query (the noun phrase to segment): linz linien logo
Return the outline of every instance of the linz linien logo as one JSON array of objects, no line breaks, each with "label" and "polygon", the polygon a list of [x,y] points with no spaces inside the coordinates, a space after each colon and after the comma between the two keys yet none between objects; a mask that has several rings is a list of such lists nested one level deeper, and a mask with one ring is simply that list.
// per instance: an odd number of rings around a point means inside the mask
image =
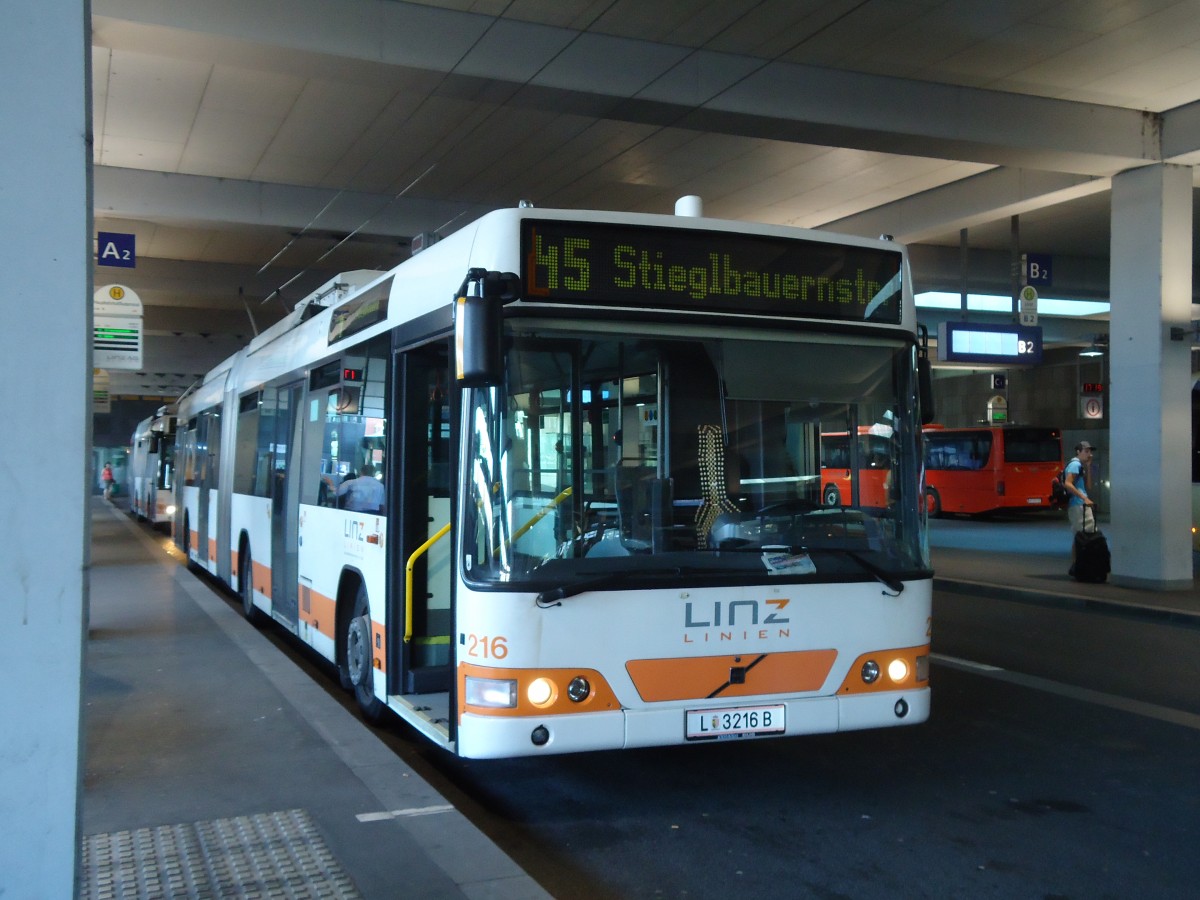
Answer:
[{"label": "linz linien logo", "polygon": [[782,597],[760,601],[750,600],[722,601],[717,600],[701,603],[686,601],[684,643],[765,640],[775,637],[790,637],[790,628],[782,627],[790,622],[790,618],[780,614],[790,601]]}]

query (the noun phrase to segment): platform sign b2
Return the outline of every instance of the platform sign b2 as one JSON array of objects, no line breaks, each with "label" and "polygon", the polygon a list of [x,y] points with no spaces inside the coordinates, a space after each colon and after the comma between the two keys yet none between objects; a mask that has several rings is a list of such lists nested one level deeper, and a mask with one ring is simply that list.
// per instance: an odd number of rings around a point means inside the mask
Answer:
[{"label": "platform sign b2", "polygon": [[1038,254],[1030,253],[1023,255],[1025,283],[1039,287],[1053,287],[1052,271],[1053,257],[1049,254]]},{"label": "platform sign b2", "polygon": [[1036,288],[1030,285],[1022,286],[1019,297],[1020,321],[1021,326],[1036,326],[1038,322],[1038,294]]}]

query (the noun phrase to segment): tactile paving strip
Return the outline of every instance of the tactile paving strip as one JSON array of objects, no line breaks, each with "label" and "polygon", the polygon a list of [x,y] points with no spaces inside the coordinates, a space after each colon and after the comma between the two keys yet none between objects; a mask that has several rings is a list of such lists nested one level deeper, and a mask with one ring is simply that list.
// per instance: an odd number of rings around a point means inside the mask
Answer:
[{"label": "tactile paving strip", "polygon": [[206,900],[277,898],[281,900],[360,900],[360,894],[328,850],[305,809],[295,809],[273,813],[86,836],[83,843],[82,900],[170,900],[177,898],[202,898]]}]

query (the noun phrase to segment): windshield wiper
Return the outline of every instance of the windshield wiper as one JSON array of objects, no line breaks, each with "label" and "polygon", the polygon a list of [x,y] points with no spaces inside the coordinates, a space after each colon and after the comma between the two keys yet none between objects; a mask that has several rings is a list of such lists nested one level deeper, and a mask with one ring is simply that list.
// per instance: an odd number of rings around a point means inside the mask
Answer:
[{"label": "windshield wiper", "polygon": [[703,570],[680,566],[661,567],[663,568],[624,570],[610,572],[589,578],[585,578],[539,592],[535,598],[537,605],[543,608],[557,605],[564,599],[586,592],[613,587],[624,582],[637,580],[641,576],[661,577],[665,575],[678,576],[687,572]]},{"label": "windshield wiper", "polygon": [[882,584],[887,587],[895,594],[902,593],[905,588],[904,583],[887,571],[864,557],[857,551],[848,548],[828,547],[820,547],[805,551],[818,553],[825,552],[836,553],[848,557],[860,566],[865,571]]}]

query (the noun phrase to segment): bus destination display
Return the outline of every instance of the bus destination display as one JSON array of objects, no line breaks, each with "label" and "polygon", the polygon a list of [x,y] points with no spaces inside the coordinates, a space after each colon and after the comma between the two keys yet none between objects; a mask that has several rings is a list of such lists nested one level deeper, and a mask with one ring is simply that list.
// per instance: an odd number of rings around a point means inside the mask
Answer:
[{"label": "bus destination display", "polygon": [[529,219],[522,224],[523,279],[526,299],[544,302],[767,315],[799,318],[900,323],[901,314],[901,253],[897,250],[855,247],[784,238],[713,231]]}]

